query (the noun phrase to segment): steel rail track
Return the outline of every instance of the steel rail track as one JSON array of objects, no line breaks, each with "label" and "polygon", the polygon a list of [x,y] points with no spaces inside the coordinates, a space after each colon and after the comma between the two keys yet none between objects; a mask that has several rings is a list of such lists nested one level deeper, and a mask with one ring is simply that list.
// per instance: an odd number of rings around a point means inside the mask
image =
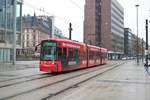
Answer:
[{"label": "steel rail track", "polygon": [[[31,81],[45,78],[50,77],[52,77],[52,75],[47,75],[45,76],[40,76],[37,78],[30,78],[30,77],[27,79],[25,79],[23,80],[10,83],[6,83],[1,85],[0,83],[0,88],[6,87],[18,84],[25,83]],[[41,73],[41,75],[42,75],[42,74]],[[26,77],[25,76],[25,78],[26,78]],[[21,77],[21,79],[22,79],[22,78]]]},{"label": "steel rail track", "polygon": [[[63,82],[77,77],[87,74],[97,71],[99,69],[107,68],[115,64],[109,64],[111,65],[107,65],[99,68],[91,71],[85,72],[81,74],[76,75],[62,80],[48,84],[35,88],[30,90],[26,91],[16,94],[12,95],[2,98],[0,98],[0,100],[8,99],[22,95],[28,93],[35,91],[40,89],[45,88],[49,86],[50,86]],[[99,75],[109,71],[121,65],[121,64],[125,64],[123,63],[120,64],[118,65],[119,64],[115,65],[115,67],[109,69],[101,73],[99,73],[99,74],[89,78],[83,81],[76,84],[65,89],[54,94],[49,95],[51,96],[45,97],[42,99],[40,100],[47,100],[45,99],[50,98],[54,95],[57,95],[63,92],[64,91],[68,90],[68,89],[72,88],[72,87],[87,81],[90,80],[90,79],[95,77]]]},{"label": "steel rail track", "polygon": [[[8,80],[0,81],[0,88],[7,87],[7,86],[12,86],[12,85],[21,84],[21,83],[29,82],[29,81],[37,80],[37,79],[43,79],[43,78],[52,77],[52,74],[49,74],[49,73],[44,73],[44,74],[36,74],[37,75],[23,76],[23,77],[18,77],[18,78],[8,79]],[[16,82],[7,83],[10,81],[16,80]],[[38,78],[31,78],[31,77],[39,76]],[[25,78],[24,80],[17,81],[18,79],[22,79]],[[56,74],[53,74],[53,76],[59,75],[59,73],[58,74],[56,73]],[[44,76],[39,76],[39,75],[44,75]],[[85,70],[85,69],[84,69]],[[61,73],[60,73],[61,74]],[[48,74],[49,74],[49,75]],[[46,76],[45,76],[46,75]],[[6,83],[5,83],[6,82]],[[3,84],[2,84],[3,83]]]},{"label": "steel rail track", "polygon": [[34,76],[46,74],[48,73],[44,73],[42,74],[36,74],[32,75],[24,76],[13,78],[0,81],[0,83],[3,82],[5,82],[18,79],[31,77]]},{"label": "steel rail track", "polygon": [[92,79],[102,74],[112,70],[118,67],[123,64],[125,63],[120,63],[122,64],[115,65],[115,66],[100,73],[86,79],[75,84],[71,86],[66,87],[68,88],[63,89],[60,91],[53,94],[48,94],[50,95],[39,100],[46,100],[52,98],[52,97],[64,92],[79,85],[90,80],[91,79]]}]

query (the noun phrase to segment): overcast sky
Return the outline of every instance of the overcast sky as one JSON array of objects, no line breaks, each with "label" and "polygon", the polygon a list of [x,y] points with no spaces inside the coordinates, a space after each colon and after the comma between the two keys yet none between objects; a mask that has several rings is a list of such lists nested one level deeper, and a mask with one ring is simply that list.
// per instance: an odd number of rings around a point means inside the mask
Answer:
[{"label": "overcast sky", "polygon": [[[83,28],[84,12],[84,8],[85,0],[24,0],[23,13],[25,14],[29,14],[33,15],[34,12],[36,12],[38,16],[38,14],[46,15],[47,13],[44,12],[49,12],[48,16],[49,15],[54,15],[55,17],[55,26],[56,26],[61,29],[64,35],[68,37],[68,30],[69,22],[72,22],[73,26],[72,38],[75,40],[82,41],[83,41]],[[136,34],[136,10],[135,5],[137,4],[141,5],[139,7],[139,37],[146,39],[145,38],[145,19],[150,19],[150,10],[149,3],[150,5],[150,0],[118,0],[119,3],[123,6],[124,10],[124,26],[127,27],[131,28],[133,33]],[[36,9],[40,9],[40,8],[46,10],[43,12]],[[149,39],[150,41],[150,37],[149,35]]]}]

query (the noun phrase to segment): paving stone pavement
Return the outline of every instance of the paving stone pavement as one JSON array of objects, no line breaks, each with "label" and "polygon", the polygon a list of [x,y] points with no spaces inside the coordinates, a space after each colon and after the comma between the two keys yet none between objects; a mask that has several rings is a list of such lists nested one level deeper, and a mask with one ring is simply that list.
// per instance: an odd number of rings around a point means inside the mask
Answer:
[{"label": "paving stone pavement", "polygon": [[0,63],[0,72],[9,71],[18,70],[22,70],[28,68],[35,68],[39,67],[39,61],[16,61],[16,64],[14,65],[11,63]]}]

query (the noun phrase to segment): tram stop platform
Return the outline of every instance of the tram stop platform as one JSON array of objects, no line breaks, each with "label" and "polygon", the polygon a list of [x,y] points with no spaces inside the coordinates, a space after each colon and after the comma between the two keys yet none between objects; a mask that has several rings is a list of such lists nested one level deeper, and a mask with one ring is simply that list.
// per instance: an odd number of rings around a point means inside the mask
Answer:
[{"label": "tram stop platform", "polygon": [[[78,88],[73,90],[74,91],[70,91],[71,94],[66,94],[66,96],[63,96],[61,100],[150,100],[150,75],[145,71],[144,66],[142,63],[138,65],[137,66],[136,61],[130,61],[118,67],[97,77],[98,78],[93,79],[87,83],[82,84],[82,86],[78,86]],[[150,72],[150,67],[149,70]]]},{"label": "tram stop platform", "polygon": [[11,63],[0,63],[0,72],[11,71],[19,70],[23,70],[29,68],[36,68],[37,67],[38,69],[39,65],[39,61],[16,61],[16,64],[14,65]]},{"label": "tram stop platform", "polygon": [[14,65],[11,63],[0,63],[0,81],[2,81],[15,78],[18,77],[30,76],[31,75],[43,73],[39,71],[39,61],[16,61],[16,64]]}]

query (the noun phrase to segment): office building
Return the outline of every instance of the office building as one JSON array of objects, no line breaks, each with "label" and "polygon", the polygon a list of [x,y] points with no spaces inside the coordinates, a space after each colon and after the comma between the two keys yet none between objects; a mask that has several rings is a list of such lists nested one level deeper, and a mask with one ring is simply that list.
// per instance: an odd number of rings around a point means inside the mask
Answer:
[{"label": "office building", "polygon": [[111,59],[121,59],[122,56],[124,52],[124,10],[117,0],[86,0],[85,6],[84,25],[84,42],[94,45],[104,47],[108,49],[108,58]]},{"label": "office building", "polygon": [[137,48],[136,49],[137,45],[137,36],[134,34],[132,32],[130,28],[124,28],[124,53],[125,57],[135,57],[136,56]]}]

